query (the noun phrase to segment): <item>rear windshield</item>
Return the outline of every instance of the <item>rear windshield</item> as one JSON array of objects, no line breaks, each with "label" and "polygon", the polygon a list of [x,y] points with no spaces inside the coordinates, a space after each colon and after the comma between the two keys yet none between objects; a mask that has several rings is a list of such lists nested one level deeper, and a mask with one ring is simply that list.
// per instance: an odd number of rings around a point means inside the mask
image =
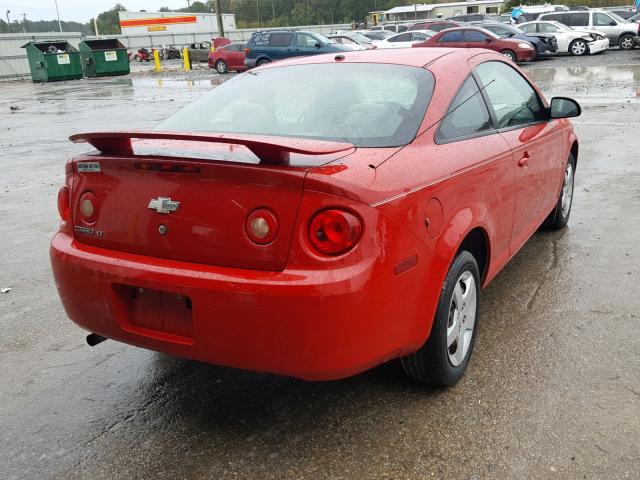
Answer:
[{"label": "rear windshield", "polygon": [[159,124],[154,130],[182,132],[226,132],[294,137],[348,142],[358,147],[389,147],[406,145],[414,138],[424,116],[433,91],[434,81],[432,74],[423,68],[384,64],[313,64],[291,66],[247,72],[224,83]]}]

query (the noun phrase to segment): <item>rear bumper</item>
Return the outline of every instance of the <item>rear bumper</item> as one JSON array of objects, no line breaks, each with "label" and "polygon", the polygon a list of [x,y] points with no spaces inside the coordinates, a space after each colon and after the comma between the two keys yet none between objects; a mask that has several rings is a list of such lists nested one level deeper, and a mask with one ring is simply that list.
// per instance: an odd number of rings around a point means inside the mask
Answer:
[{"label": "rear bumper", "polygon": [[[421,257],[418,267],[399,276],[379,274],[379,259],[363,260],[357,266],[340,270],[285,270],[279,273],[219,267],[160,259],[98,248],[77,242],[67,233],[58,233],[52,240],[50,255],[57,288],[68,316],[81,327],[108,338],[173,355],[231,367],[289,375],[310,380],[326,380],[347,377],[417,349],[425,340],[435,306],[431,304],[438,293],[426,294],[428,257]],[[189,298],[191,302],[189,325],[180,326],[181,332],[142,327],[131,316],[133,299],[125,293],[136,289],[165,292],[173,298]]]}]

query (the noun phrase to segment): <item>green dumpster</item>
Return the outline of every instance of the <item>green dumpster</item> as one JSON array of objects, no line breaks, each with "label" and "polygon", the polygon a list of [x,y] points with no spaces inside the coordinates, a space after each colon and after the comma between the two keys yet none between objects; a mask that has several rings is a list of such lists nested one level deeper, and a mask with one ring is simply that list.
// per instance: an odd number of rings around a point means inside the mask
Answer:
[{"label": "green dumpster", "polygon": [[64,40],[57,41],[48,41],[30,42],[21,47],[26,49],[33,82],[47,82],[76,79],[79,79],[83,77],[80,55],[77,49]]},{"label": "green dumpster", "polygon": [[97,40],[84,40],[79,43],[79,49],[82,60],[82,67],[86,77],[108,76],[119,75],[126,75],[130,73],[130,69],[127,51],[126,47],[118,39],[99,39]]}]

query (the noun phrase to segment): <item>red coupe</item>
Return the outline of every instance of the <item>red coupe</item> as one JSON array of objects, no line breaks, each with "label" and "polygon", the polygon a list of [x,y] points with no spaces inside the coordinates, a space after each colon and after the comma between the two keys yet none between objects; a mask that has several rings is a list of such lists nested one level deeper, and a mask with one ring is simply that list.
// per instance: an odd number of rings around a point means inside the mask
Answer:
[{"label": "red coupe", "polygon": [[246,43],[232,43],[216,48],[215,52],[209,52],[208,57],[208,64],[209,68],[215,68],[218,73],[227,73],[230,71],[235,71],[240,72],[246,70],[245,62],[245,53]]},{"label": "red coupe", "polygon": [[50,255],[57,288],[69,318],[92,333],[87,339],[92,345],[107,338],[200,361],[315,380],[338,379],[400,357],[407,373],[419,380],[441,385],[455,384],[467,367],[478,328],[480,293],[539,227],[563,228],[569,220],[579,145],[568,117],[580,115],[580,107],[572,99],[554,98],[549,104],[534,84],[505,56],[479,49],[407,49],[390,51],[372,50],[291,59],[258,68],[227,81],[149,131],[87,133],[71,136],[73,142],[86,142],[96,149],[70,160],[57,202],[62,223],[51,244]]},{"label": "red coupe", "polygon": [[422,42],[413,44],[412,47],[434,47],[457,48],[482,48],[492,50],[502,54],[515,62],[533,61],[536,57],[536,51],[533,45],[526,41],[501,37],[488,30],[481,28],[462,27],[444,30]]}]

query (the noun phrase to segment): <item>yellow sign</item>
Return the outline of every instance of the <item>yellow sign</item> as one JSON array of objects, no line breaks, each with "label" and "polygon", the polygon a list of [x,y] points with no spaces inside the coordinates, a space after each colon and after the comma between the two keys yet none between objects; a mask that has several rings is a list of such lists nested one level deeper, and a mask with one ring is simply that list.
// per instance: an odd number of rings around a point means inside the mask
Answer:
[{"label": "yellow sign", "polygon": [[163,25],[161,26],[151,26],[147,27],[147,31],[149,32],[160,31],[166,31],[167,29],[167,27]]}]

